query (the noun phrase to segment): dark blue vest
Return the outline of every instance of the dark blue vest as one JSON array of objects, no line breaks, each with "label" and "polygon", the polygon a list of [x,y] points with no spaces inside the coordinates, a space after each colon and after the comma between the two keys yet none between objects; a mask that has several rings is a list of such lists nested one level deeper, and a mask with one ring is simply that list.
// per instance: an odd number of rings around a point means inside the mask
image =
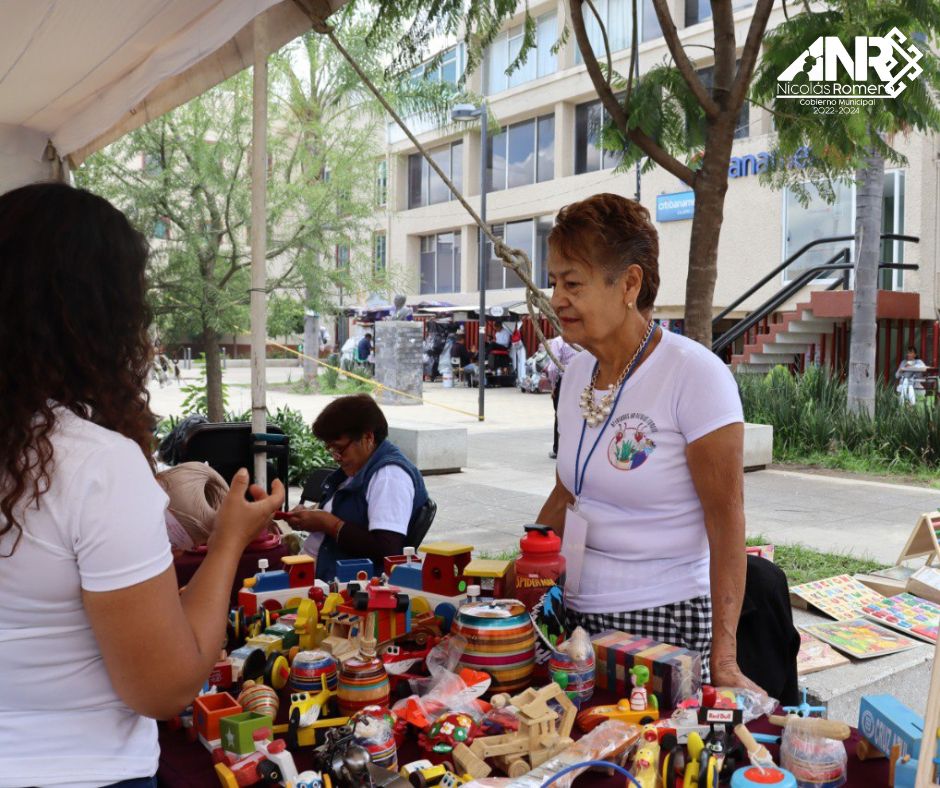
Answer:
[{"label": "dark blue vest", "polygon": [[[321,489],[321,504],[332,498],[332,513],[345,521],[368,527],[368,503],[366,495],[371,478],[379,469],[388,465],[397,465],[407,472],[413,483],[415,491],[410,523],[418,511],[428,501],[428,494],[420,472],[401,452],[396,446],[386,439],[374,451],[366,463],[344,488],[338,488],[348,478],[341,468],[329,476]],[[335,577],[336,561],[352,557],[345,554],[331,537],[326,537],[321,545],[317,559],[316,574],[319,579],[329,582]],[[375,567],[376,572],[381,573],[383,567]]]}]

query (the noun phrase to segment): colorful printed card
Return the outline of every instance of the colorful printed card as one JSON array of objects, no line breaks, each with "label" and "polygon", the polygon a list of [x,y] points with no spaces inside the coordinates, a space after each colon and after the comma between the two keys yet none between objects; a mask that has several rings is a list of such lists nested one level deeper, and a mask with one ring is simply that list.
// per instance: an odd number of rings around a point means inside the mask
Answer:
[{"label": "colorful printed card", "polygon": [[831,646],[804,632],[800,632],[801,644],[797,659],[798,675],[805,675],[832,667],[849,664],[849,660],[834,650]]},{"label": "colorful printed card", "polygon": [[864,613],[872,619],[912,636],[936,644],[938,636],[938,626],[940,626],[940,606],[909,593],[904,593],[864,606]]},{"label": "colorful printed card", "polygon": [[830,644],[835,648],[855,658],[864,659],[885,655],[913,648],[917,643],[904,636],[873,623],[862,617],[846,621],[827,622],[819,624],[803,626],[804,631],[821,640]]},{"label": "colorful printed card", "polygon": [[842,621],[854,619],[862,615],[862,607],[882,601],[883,597],[857,580],[846,574],[834,577],[813,581],[790,588],[790,593],[799,597],[828,616]]}]

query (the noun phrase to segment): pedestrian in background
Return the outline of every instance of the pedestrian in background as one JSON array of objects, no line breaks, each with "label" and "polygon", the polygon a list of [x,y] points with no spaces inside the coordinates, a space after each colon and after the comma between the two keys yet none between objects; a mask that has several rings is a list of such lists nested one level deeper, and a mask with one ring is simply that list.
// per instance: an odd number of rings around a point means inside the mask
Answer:
[{"label": "pedestrian in background", "polygon": [[[557,458],[558,442],[559,437],[558,428],[557,410],[563,374],[563,369],[559,368],[551,358],[545,371],[552,386],[552,400],[554,413],[553,442],[549,456],[552,460]],[[551,353],[563,367],[579,352],[564,340],[562,336],[558,335],[547,342]]]}]

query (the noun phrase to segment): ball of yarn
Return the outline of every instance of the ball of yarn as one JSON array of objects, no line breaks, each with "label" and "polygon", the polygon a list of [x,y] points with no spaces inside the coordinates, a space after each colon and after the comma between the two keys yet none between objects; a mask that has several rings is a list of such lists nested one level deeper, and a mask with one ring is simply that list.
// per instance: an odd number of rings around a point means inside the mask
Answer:
[{"label": "ball of yarn", "polygon": [[206,544],[215,524],[216,513],[230,487],[221,476],[207,464],[196,462],[187,462],[162,471],[155,476],[157,480],[166,492],[169,498],[168,510],[186,533],[194,546],[200,546]]}]

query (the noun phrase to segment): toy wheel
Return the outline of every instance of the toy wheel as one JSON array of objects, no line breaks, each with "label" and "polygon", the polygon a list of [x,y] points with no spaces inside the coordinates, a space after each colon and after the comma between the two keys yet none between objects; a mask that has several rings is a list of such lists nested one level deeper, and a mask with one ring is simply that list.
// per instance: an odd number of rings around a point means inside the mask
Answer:
[{"label": "toy wheel", "polygon": [[280,690],[286,685],[289,674],[289,664],[287,659],[281,654],[273,654],[268,657],[265,668],[265,683],[269,686],[276,690]]},{"label": "toy wheel", "polygon": [[655,721],[652,716],[646,715],[639,720],[639,725],[645,725],[653,723]]},{"label": "toy wheel", "polygon": [[416,788],[427,788],[427,780],[420,772],[416,772],[409,775],[409,782]]},{"label": "toy wheel", "polygon": [[262,779],[277,783],[280,783],[282,778],[280,768],[272,761],[264,759],[259,762],[257,769],[259,775]]},{"label": "toy wheel", "polygon": [[264,675],[266,666],[266,658],[263,650],[259,649],[253,649],[247,657],[242,667],[242,671],[240,679],[243,682],[249,679],[256,680],[262,679]]},{"label": "toy wheel", "polygon": [[695,788],[698,784],[698,768],[696,763],[692,762],[686,764],[684,778],[682,784],[683,788]]},{"label": "toy wheel", "polygon": [[405,612],[409,609],[410,599],[406,594],[398,594],[396,604],[396,612]]},{"label": "toy wheel", "polygon": [[346,590],[351,596],[360,591],[361,587],[359,583],[350,581],[347,585]]},{"label": "toy wheel", "polygon": [[674,752],[670,750],[664,754],[661,766],[661,777],[663,788],[669,788],[672,784],[672,780],[674,765]]},{"label": "toy wheel", "polygon": [[415,596],[411,601],[412,613],[417,616],[422,614],[431,613],[431,608],[429,602],[425,597],[419,596]]},{"label": "toy wheel", "polygon": [[236,641],[243,637],[245,624],[245,612],[243,606],[240,606],[233,611],[232,620],[234,635]]}]

